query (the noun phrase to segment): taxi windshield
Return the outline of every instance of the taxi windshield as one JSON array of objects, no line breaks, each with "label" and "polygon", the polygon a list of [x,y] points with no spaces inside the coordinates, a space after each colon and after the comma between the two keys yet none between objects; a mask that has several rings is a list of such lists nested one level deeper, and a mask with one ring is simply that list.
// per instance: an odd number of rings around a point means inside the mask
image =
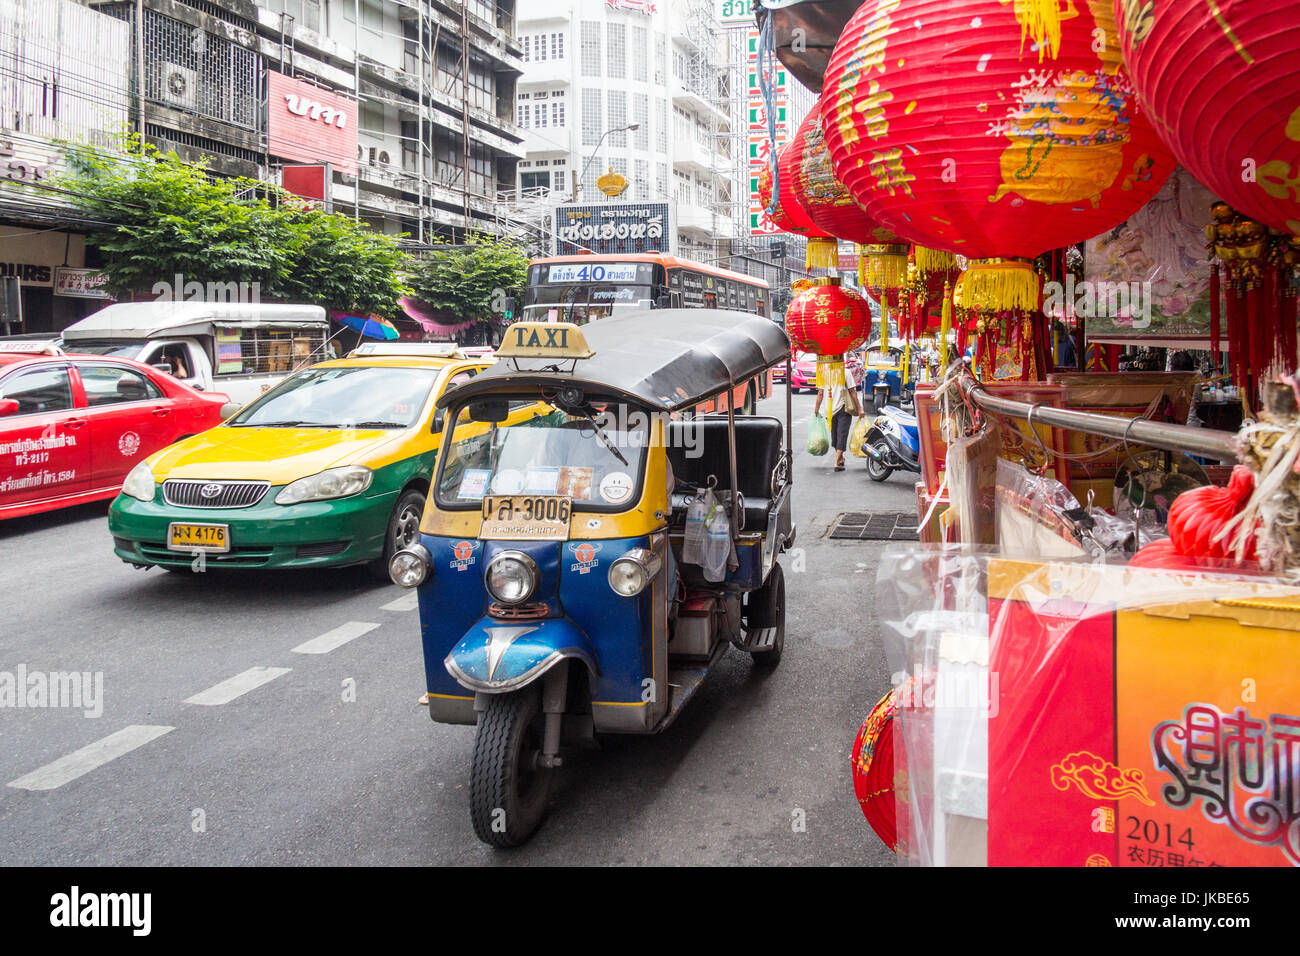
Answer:
[{"label": "taxi windshield", "polygon": [[[437,496],[440,505],[451,508],[477,507],[485,495],[555,495],[571,497],[576,510],[624,510],[636,500],[650,432],[643,414],[597,409],[594,419],[567,413],[543,401],[500,400],[494,414],[483,414],[483,403],[472,403],[458,409],[454,430],[440,457]],[[502,421],[474,420],[500,416]]]},{"label": "taxi windshield", "polygon": [[344,367],[318,367],[306,370],[290,377],[232,418],[226,425],[234,427],[409,428],[418,421],[438,374],[436,369],[348,366]]}]

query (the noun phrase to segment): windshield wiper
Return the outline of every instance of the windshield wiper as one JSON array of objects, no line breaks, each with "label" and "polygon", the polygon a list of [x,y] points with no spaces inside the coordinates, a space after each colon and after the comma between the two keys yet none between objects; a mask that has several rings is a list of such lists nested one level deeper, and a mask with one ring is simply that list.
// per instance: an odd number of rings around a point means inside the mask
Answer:
[{"label": "windshield wiper", "polygon": [[403,428],[407,426],[404,423],[391,421],[379,420],[370,420],[352,424],[350,427],[355,428]]},{"label": "windshield wiper", "polygon": [[575,413],[581,418],[589,422],[592,426],[597,436],[605,447],[621,461],[625,467],[630,467],[628,461],[618,450],[615,445],[608,437],[604,431],[596,421],[593,415],[585,409],[579,410],[575,409]]},{"label": "windshield wiper", "polygon": [[248,422],[234,423],[232,427],[322,427],[327,428],[338,427],[329,423],[301,421],[275,421],[273,422]]}]

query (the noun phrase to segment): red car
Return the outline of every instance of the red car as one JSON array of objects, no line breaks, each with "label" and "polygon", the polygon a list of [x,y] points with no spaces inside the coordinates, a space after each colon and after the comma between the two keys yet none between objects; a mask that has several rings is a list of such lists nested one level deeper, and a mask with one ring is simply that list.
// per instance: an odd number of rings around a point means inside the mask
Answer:
[{"label": "red car", "polygon": [[790,386],[793,392],[797,394],[803,391],[816,391],[816,357],[813,353],[800,352],[795,355],[795,361],[792,362]]},{"label": "red car", "polygon": [[65,354],[46,346],[39,352],[5,351],[6,343],[0,342],[0,520],[115,497],[130,469],[153,452],[181,438],[200,433],[220,423],[222,407],[230,400],[225,394],[201,392],[152,367],[132,360],[105,356]]}]

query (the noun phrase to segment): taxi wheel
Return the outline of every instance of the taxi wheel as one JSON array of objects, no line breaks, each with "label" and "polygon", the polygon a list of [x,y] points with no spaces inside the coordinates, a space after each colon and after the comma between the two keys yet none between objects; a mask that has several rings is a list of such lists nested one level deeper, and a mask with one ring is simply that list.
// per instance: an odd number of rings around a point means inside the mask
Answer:
[{"label": "taxi wheel", "polygon": [[746,624],[748,628],[776,627],[776,637],[771,649],[751,653],[755,666],[768,669],[773,668],[780,662],[783,650],[785,626],[785,599],[784,576],[782,566],[778,563],[773,566],[766,585],[748,595],[746,611]]},{"label": "taxi wheel", "polygon": [[535,685],[522,691],[492,696],[479,721],[473,749],[470,789],[471,818],[475,832],[481,841],[497,848],[516,847],[527,841],[540,825],[544,816],[553,777],[553,769],[541,766],[545,716],[541,709],[540,688]]},{"label": "taxi wheel", "polygon": [[395,553],[419,541],[419,527],[427,497],[417,489],[410,489],[402,493],[390,517],[385,536],[385,545],[381,556],[369,565],[370,574],[378,581],[390,581],[388,569],[390,560]]}]

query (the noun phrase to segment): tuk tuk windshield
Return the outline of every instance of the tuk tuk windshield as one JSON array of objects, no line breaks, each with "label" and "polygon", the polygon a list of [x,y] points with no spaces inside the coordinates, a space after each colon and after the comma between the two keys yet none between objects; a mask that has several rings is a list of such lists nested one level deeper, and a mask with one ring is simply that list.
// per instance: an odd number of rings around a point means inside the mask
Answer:
[{"label": "tuk tuk windshield", "polygon": [[485,495],[555,495],[572,497],[575,510],[622,511],[638,500],[649,432],[645,416],[598,411],[593,419],[566,413],[544,401],[502,400],[498,411],[505,413],[502,421],[482,421],[481,410],[471,416],[472,404],[457,408],[454,429],[440,451],[436,498],[440,506],[453,509],[477,507]]}]

